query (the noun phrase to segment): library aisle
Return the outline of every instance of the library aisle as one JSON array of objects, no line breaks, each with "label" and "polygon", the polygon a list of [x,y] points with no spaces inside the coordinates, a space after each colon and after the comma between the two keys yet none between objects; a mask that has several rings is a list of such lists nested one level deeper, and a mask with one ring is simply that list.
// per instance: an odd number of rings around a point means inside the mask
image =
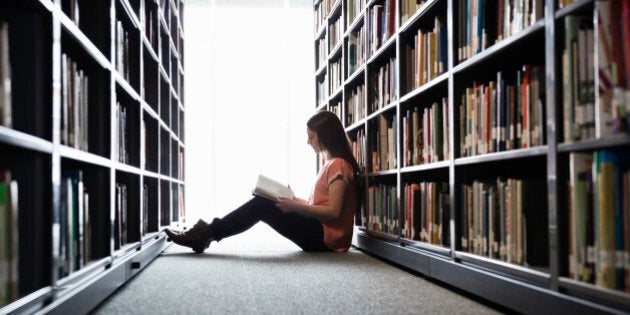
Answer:
[{"label": "library aisle", "polygon": [[162,314],[170,313],[187,314],[219,314],[240,313],[273,314],[321,313],[362,314],[496,314],[496,310],[440,285],[396,267],[354,249],[345,254],[325,253],[308,253],[299,251],[297,247],[276,234],[265,225],[260,224],[245,233],[213,244],[203,255],[197,255],[186,248],[173,244],[131,281],[122,287],[96,310],[94,314],[123,314],[127,313]]}]

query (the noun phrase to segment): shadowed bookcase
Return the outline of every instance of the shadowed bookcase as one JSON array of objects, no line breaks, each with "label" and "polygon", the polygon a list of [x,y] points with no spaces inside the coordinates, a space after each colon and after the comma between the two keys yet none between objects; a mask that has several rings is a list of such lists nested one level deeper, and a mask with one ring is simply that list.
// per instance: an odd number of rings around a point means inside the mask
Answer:
[{"label": "shadowed bookcase", "polygon": [[556,0],[314,0],[314,33],[316,108],[335,112],[344,124],[361,168],[365,186],[363,208],[356,218],[355,247],[508,308],[525,313],[618,313],[630,311],[630,208],[629,204],[630,131],[630,1]]},{"label": "shadowed bookcase", "polygon": [[154,259],[166,246],[165,236],[160,232],[163,227],[182,225],[184,218],[184,101],[183,0],[11,0],[0,2],[0,313],[87,313]]}]

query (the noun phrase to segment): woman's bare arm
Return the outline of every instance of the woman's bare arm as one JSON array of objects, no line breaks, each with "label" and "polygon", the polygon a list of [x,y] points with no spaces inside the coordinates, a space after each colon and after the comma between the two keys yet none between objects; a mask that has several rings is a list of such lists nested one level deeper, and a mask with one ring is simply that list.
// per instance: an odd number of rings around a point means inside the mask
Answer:
[{"label": "woman's bare arm", "polygon": [[275,204],[285,213],[292,212],[296,212],[310,215],[321,220],[329,220],[338,218],[342,210],[345,191],[347,183],[339,177],[331,182],[329,186],[329,201],[328,205],[324,205],[312,206],[295,199],[282,199]]}]

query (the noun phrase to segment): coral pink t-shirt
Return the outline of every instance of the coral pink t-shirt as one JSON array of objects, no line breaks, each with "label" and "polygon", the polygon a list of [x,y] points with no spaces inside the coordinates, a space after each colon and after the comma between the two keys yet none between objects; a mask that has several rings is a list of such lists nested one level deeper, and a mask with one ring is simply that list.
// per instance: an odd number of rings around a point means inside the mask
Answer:
[{"label": "coral pink t-shirt", "polygon": [[323,227],[325,245],[332,250],[338,252],[347,251],[351,245],[353,230],[355,213],[357,206],[357,201],[354,180],[354,172],[351,165],[345,160],[341,158],[333,158],[322,167],[308,202],[309,205],[329,205],[329,186],[335,180],[342,180],[347,183],[344,195],[343,207],[338,218],[331,220],[320,220]]}]

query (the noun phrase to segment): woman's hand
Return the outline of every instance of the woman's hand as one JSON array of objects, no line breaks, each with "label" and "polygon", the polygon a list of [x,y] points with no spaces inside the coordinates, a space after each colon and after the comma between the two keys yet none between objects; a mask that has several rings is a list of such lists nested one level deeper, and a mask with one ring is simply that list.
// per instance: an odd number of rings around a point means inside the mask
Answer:
[{"label": "woman's hand", "polygon": [[276,205],[282,212],[287,213],[294,212],[298,212],[303,208],[304,204],[304,203],[301,202],[293,199],[282,198],[278,198],[280,199],[276,202]]}]

